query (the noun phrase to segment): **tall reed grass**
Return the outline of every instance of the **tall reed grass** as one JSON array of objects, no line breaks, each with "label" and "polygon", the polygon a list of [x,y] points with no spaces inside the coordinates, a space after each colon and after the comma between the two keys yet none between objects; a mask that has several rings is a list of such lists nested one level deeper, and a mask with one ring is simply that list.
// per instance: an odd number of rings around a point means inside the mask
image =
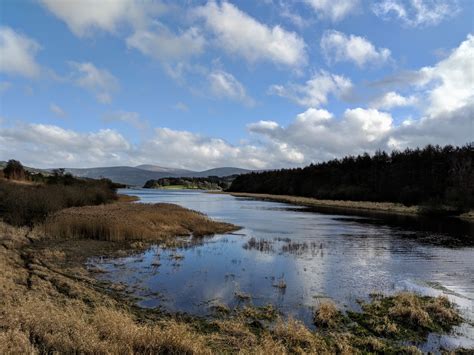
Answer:
[{"label": "tall reed grass", "polygon": [[36,229],[41,233],[50,238],[67,239],[93,239],[111,241],[142,240],[162,240],[172,236],[186,236],[191,235],[198,237],[219,233],[224,233],[237,229],[232,224],[214,221],[208,218],[204,214],[175,205],[162,203],[158,204],[142,204],[117,203],[113,204],[64,209],[50,216]]}]

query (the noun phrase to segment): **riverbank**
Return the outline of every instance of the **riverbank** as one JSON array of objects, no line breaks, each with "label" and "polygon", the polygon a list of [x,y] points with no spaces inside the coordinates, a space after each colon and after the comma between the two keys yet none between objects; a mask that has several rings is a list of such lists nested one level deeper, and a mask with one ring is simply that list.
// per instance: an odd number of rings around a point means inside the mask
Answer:
[{"label": "riverbank", "polygon": [[[267,201],[281,202],[301,206],[333,210],[353,211],[355,213],[359,211],[372,212],[370,213],[393,214],[413,216],[417,216],[422,214],[421,208],[418,206],[406,206],[402,204],[387,202],[354,201],[332,200],[321,200],[313,198],[285,195],[261,194],[253,193],[231,192],[222,192],[237,197],[243,197]],[[474,222],[474,211],[471,211],[455,217]]]}]

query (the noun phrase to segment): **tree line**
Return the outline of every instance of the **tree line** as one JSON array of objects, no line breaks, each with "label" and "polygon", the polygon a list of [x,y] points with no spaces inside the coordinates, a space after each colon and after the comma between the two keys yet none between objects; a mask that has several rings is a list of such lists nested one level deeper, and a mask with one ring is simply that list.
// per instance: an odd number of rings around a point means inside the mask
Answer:
[{"label": "tree line", "polygon": [[454,147],[450,145],[444,147],[429,145],[424,148],[408,149],[401,151],[394,151],[389,154],[383,151],[378,151],[372,156],[366,153],[362,155],[345,157],[307,166],[303,168],[285,169],[253,173],[238,176],[232,183],[228,190],[234,192],[246,192],[301,196],[322,199],[349,200],[383,202],[395,202],[407,205],[421,205],[427,208],[465,211],[474,207],[474,142],[461,147]]},{"label": "tree line", "polygon": [[171,186],[183,186],[183,188],[192,189],[215,190],[221,190],[229,188],[230,184],[237,175],[230,175],[232,176],[220,177],[216,176],[200,177],[172,177],[148,180],[143,187],[146,188],[159,188]]}]

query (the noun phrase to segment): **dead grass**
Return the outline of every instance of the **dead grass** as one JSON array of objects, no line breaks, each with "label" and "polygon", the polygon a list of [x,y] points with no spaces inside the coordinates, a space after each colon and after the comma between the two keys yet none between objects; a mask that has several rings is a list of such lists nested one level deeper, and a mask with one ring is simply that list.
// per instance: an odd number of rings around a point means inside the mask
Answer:
[{"label": "dead grass", "polygon": [[321,327],[335,327],[341,315],[334,302],[327,300],[321,303],[315,312],[314,317],[314,323]]},{"label": "dead grass", "polygon": [[236,226],[226,223],[213,221],[202,214],[173,204],[139,204],[118,203],[114,204],[64,209],[47,218],[45,222],[37,228],[37,232],[54,239],[93,239],[111,241],[138,240],[158,241],[175,236],[185,236],[192,235],[197,237],[236,230]]},{"label": "dead grass", "polygon": [[435,298],[418,296],[416,294],[405,292],[400,293],[390,297],[378,296],[370,303],[362,305],[363,313],[355,313],[349,312],[349,316],[353,321],[357,321],[361,326],[378,335],[394,339],[411,339],[415,341],[426,338],[427,334],[431,332],[444,332],[461,323],[462,319],[458,311],[450,301],[445,296],[440,296]]},{"label": "dead grass", "polygon": [[141,199],[137,196],[131,195],[120,194],[117,194],[117,202],[136,202],[140,200]]}]

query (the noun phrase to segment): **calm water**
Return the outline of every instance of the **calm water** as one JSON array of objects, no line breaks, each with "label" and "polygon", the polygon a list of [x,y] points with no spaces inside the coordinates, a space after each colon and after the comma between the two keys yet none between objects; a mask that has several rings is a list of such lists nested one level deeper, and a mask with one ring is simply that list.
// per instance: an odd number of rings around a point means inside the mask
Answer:
[{"label": "calm water", "polygon": [[[274,304],[285,314],[294,316],[310,324],[311,320],[311,308],[327,296],[344,308],[358,309],[356,299],[366,299],[372,291],[391,293],[400,290],[415,290],[431,295],[445,293],[462,308],[463,314],[474,323],[474,233],[472,224],[454,220],[421,220],[398,217],[355,216],[318,212],[281,203],[266,202],[223,195],[186,191],[128,189],[120,192],[139,196],[144,203],[169,202],[203,212],[215,219],[229,222],[243,227],[239,232],[207,238],[202,243],[186,249],[164,250],[156,246],[138,255],[115,259],[95,259],[90,261],[108,271],[99,277],[126,285],[128,292],[138,297],[138,304],[144,307],[160,307],[166,310],[203,315],[211,314],[211,306],[221,302],[233,307],[243,302],[234,295],[239,292],[251,295],[251,303],[255,305]],[[447,346],[465,345],[474,348],[474,334],[472,326],[465,325],[456,330],[463,335],[432,338],[429,347],[437,343]],[[283,282],[287,285],[284,289],[274,286]]]}]

